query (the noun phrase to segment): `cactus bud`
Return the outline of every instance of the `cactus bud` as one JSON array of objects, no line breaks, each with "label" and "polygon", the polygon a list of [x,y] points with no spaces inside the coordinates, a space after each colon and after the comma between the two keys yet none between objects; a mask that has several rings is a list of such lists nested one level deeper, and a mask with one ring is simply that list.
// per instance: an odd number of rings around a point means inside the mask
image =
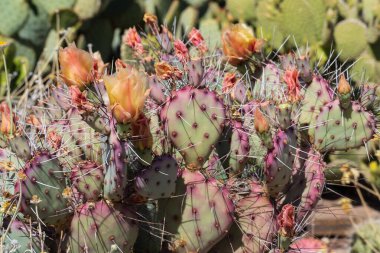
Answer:
[{"label": "cactus bud", "polygon": [[103,77],[106,88],[109,98],[113,114],[117,122],[126,124],[127,123],[136,121],[140,114],[142,110],[144,105],[145,99],[148,93],[147,86],[147,80],[146,76],[133,67],[126,65],[126,68],[118,68],[116,73],[113,75],[108,75]]},{"label": "cactus bud", "polygon": [[69,86],[76,86],[82,90],[90,83],[94,80],[94,60],[90,53],[87,52],[76,47],[75,44],[71,44],[67,47],[59,50],[59,61],[61,69],[61,76],[65,82]]},{"label": "cactus bud", "polygon": [[261,134],[265,133],[269,131],[269,124],[267,120],[259,109],[258,108],[255,110],[254,117],[254,126],[257,133]]},{"label": "cactus bud", "polygon": [[343,109],[347,109],[350,105],[351,93],[351,88],[348,82],[343,74],[341,74],[337,89],[341,108]]},{"label": "cactus bud", "polygon": [[15,115],[11,113],[11,111],[7,103],[5,101],[0,104],[1,119],[0,132],[3,134],[8,136],[11,135],[15,134],[16,130],[16,125],[15,123],[17,119]]},{"label": "cactus bud", "polygon": [[351,92],[351,88],[348,82],[343,74],[342,75],[341,73],[340,78],[338,85],[338,93],[341,95],[345,95],[350,93]]},{"label": "cactus bud", "polygon": [[255,52],[259,52],[264,42],[255,38],[253,31],[251,28],[244,24],[236,24],[224,31],[222,35],[222,41],[223,51],[224,55],[228,58],[229,63],[235,66],[238,65],[244,61],[248,60]]}]

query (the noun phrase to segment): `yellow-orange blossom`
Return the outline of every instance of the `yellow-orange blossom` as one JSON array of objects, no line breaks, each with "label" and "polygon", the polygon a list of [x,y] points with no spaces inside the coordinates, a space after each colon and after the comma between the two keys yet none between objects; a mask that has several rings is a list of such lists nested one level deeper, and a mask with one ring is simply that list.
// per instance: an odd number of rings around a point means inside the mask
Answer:
[{"label": "yellow-orange blossom", "polygon": [[144,73],[139,72],[138,70],[128,65],[124,68],[118,68],[114,75],[108,75],[103,77],[104,82],[106,87],[112,109],[113,115],[118,123],[126,123],[135,122],[139,117],[144,105],[145,99],[148,93],[147,86],[147,79]]},{"label": "yellow-orange blossom", "polygon": [[244,61],[248,60],[252,55],[254,53],[260,51],[263,44],[263,40],[259,40],[255,38],[253,31],[251,28],[244,24],[235,24],[230,27],[223,32],[222,37],[222,41],[223,51],[224,55],[228,58],[229,63],[233,65],[237,65]]},{"label": "yellow-orange blossom", "polygon": [[85,89],[86,86],[94,80],[94,66],[95,62],[91,54],[83,50],[76,48],[75,44],[71,44],[67,47],[59,50],[59,60],[61,71],[61,76],[65,82],[69,86],[77,86],[81,90]]}]

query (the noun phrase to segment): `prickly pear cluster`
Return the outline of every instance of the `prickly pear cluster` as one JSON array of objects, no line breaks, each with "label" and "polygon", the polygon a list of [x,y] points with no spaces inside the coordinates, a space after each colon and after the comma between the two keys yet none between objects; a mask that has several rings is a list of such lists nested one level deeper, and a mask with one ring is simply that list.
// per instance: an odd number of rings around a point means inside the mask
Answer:
[{"label": "prickly pear cluster", "polygon": [[50,233],[49,249],[77,252],[293,252],[309,244],[316,247],[314,241],[295,241],[303,234],[325,187],[325,156],[328,152],[339,151],[343,152],[366,145],[375,133],[378,119],[374,110],[376,86],[365,86],[361,100],[356,100],[351,86],[342,73],[335,73],[335,79],[313,68],[307,57],[291,54],[269,59],[261,53],[264,41],[256,39],[248,26],[238,25],[228,28],[222,36],[223,50],[209,48],[201,33],[194,27],[185,40],[176,39],[166,26],[160,26],[155,15],[147,14],[144,19],[151,32],[143,38],[134,28],[126,32],[124,47],[133,52],[131,61],[117,60],[107,68],[101,59],[72,45],[59,51],[60,71],[55,87],[50,87],[35,101],[36,93],[31,97],[26,108],[14,103],[1,103],[0,149],[1,169],[3,180],[2,218],[10,222],[3,224],[2,246],[10,244],[3,238],[14,237],[22,248],[31,247],[38,249],[44,245],[20,238],[17,228],[23,224],[31,231],[38,229],[41,238]]}]

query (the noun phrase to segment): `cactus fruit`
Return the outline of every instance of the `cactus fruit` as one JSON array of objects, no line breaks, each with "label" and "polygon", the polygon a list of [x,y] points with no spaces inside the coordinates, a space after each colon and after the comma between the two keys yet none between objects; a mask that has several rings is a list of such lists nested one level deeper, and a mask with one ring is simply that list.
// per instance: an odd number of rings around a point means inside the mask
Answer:
[{"label": "cactus fruit", "polygon": [[71,224],[69,240],[69,246],[70,252],[115,252],[119,251],[124,252],[132,252],[134,243],[138,234],[138,228],[133,214],[125,207],[120,211],[103,200],[96,202],[88,202],[79,208],[77,212],[74,216]]},{"label": "cactus fruit", "polygon": [[223,102],[217,97],[215,93],[206,89],[198,89],[187,86],[180,90],[174,92],[167,102],[161,113],[161,120],[165,123],[164,127],[167,135],[179,151],[184,158],[187,168],[193,170],[199,170],[203,165],[212,151],[212,147],[215,143],[221,134],[225,119],[225,111]]},{"label": "cactus fruit", "polygon": [[178,167],[177,163],[175,159],[169,155],[164,155],[160,156],[156,156],[153,160],[150,166],[140,171],[138,176],[136,176],[135,181],[135,187],[138,194],[145,197],[155,199],[164,198],[168,198],[174,194],[175,190],[177,175],[178,171]]}]

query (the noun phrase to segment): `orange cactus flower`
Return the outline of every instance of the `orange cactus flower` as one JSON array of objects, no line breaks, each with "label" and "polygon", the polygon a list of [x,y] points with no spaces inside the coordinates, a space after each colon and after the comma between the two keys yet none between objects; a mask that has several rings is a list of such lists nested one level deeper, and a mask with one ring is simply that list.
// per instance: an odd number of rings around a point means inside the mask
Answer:
[{"label": "orange cactus flower", "polygon": [[263,40],[259,40],[255,38],[253,31],[251,28],[244,24],[237,24],[232,26],[223,32],[222,37],[222,43],[223,51],[224,55],[228,58],[229,63],[233,65],[238,65],[242,62],[247,60],[251,57],[253,53],[258,52],[261,50],[263,44]]},{"label": "orange cactus flower", "polygon": [[128,65],[124,68],[117,68],[115,75],[108,75],[103,77],[106,88],[109,98],[110,105],[112,108],[113,115],[117,122],[126,124],[137,120],[143,108],[146,97],[149,93],[146,75],[140,72],[136,69]]},{"label": "orange cactus flower", "polygon": [[95,62],[91,54],[83,50],[76,48],[75,44],[71,44],[67,47],[59,50],[59,61],[61,69],[61,76],[65,82],[69,86],[76,86],[82,90],[90,83],[94,80],[94,66]]},{"label": "orange cactus flower", "polygon": [[282,236],[287,237],[291,237],[294,235],[295,223],[295,210],[294,206],[290,204],[285,204],[287,205],[283,206],[281,211],[277,218],[277,222],[279,227],[279,231]]},{"label": "orange cactus flower", "polygon": [[2,134],[7,135],[11,135],[16,133],[16,126],[15,121],[16,123],[17,119],[16,115],[12,114],[7,102],[3,101],[0,105],[1,120],[0,131]]}]

